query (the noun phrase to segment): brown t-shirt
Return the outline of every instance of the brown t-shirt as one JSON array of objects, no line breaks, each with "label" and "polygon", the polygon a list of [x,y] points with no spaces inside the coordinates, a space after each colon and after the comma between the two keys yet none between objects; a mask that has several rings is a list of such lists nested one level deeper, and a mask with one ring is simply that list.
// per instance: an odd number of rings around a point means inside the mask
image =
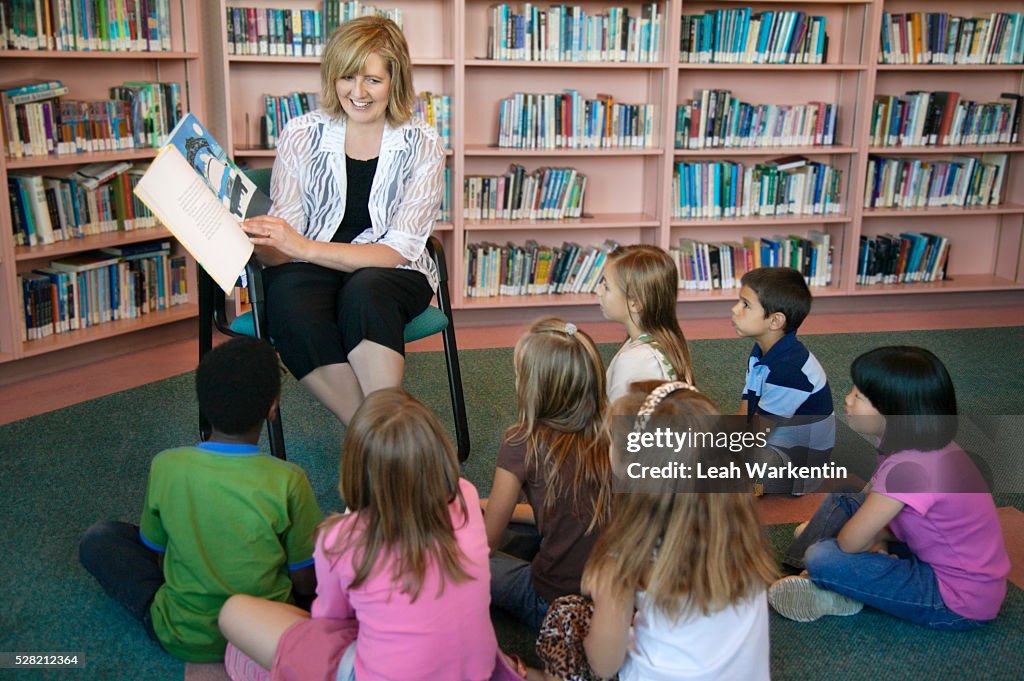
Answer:
[{"label": "brown t-shirt", "polygon": [[[537,527],[541,537],[540,547],[531,564],[534,587],[537,593],[549,603],[559,596],[579,593],[583,568],[598,537],[600,528],[596,528],[589,534],[585,534],[593,516],[593,500],[597,493],[595,489],[579,490],[580,508],[574,514],[570,498],[557,499],[549,515],[544,514],[545,481],[538,466],[526,467],[526,443],[512,444],[505,440],[497,455],[497,466],[511,472],[520,482],[537,521]],[[575,472],[575,458],[566,463],[565,479],[571,479]]]}]

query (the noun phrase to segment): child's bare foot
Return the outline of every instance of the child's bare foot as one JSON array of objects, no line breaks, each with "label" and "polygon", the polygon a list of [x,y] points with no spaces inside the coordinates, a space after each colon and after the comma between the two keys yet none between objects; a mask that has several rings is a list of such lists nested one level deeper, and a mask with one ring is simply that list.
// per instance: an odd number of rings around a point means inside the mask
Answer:
[{"label": "child's bare foot", "polygon": [[793,535],[794,539],[798,538],[803,532],[809,524],[809,520],[799,524],[794,530]]}]

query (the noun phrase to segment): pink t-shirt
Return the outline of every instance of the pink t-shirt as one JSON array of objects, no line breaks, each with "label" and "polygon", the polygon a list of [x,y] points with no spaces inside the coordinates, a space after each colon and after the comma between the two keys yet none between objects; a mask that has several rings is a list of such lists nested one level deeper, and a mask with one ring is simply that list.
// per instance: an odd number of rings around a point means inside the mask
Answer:
[{"label": "pink t-shirt", "polygon": [[943,601],[949,609],[964,617],[977,620],[990,620],[995,618],[1005,597],[1010,564],[992,496],[985,490],[983,480],[968,456],[953,442],[942,449],[926,452],[907,450],[885,457],[871,479],[872,490],[906,504],[889,525],[893,535],[908,546],[913,554],[933,568]]},{"label": "pink t-shirt", "polygon": [[427,681],[446,679],[473,681],[490,679],[495,666],[497,645],[489,611],[490,597],[489,550],[477,491],[471,483],[462,478],[460,488],[467,506],[468,519],[463,518],[457,501],[450,506],[457,543],[465,555],[463,567],[473,579],[459,584],[445,579],[443,593],[438,597],[440,570],[428,569],[418,599],[414,602],[397,588],[390,577],[392,563],[390,559],[380,563],[372,576],[355,590],[347,588],[354,576],[351,551],[329,557],[324,554],[324,543],[333,544],[340,530],[358,519],[356,514],[349,515],[317,540],[314,554],[318,584],[311,612],[313,618],[357,619],[359,627],[356,645],[355,674],[360,681],[388,680]]}]

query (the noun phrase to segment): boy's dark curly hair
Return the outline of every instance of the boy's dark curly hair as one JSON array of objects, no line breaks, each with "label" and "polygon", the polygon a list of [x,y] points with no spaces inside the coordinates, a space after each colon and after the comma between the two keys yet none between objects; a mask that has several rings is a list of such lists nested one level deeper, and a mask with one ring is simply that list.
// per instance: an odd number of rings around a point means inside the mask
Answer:
[{"label": "boy's dark curly hair", "polygon": [[217,430],[230,435],[244,434],[261,425],[274,401],[279,397],[281,389],[281,374],[276,353],[267,342],[254,338],[234,338],[214,348],[203,356],[196,373],[196,391],[201,412]]}]

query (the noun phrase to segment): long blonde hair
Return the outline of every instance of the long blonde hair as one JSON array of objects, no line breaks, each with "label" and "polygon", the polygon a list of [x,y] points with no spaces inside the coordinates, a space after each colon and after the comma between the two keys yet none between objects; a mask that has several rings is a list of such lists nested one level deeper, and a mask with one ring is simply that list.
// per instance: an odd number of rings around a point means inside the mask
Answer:
[{"label": "long blonde hair", "polygon": [[[592,512],[592,520],[588,531],[601,524],[607,516],[610,494],[611,469],[608,457],[609,441],[603,426],[603,413],[606,403],[603,363],[594,342],[586,333],[561,319],[552,317],[539,320],[518,340],[514,351],[517,403],[517,421],[506,433],[506,438],[513,443],[526,443],[528,465],[538,467],[543,471],[545,483],[544,512],[550,511],[558,500],[568,499],[579,516]],[[571,480],[565,479],[564,471],[571,457],[576,471]],[[581,489],[598,490],[594,499],[580,499]],[[584,502],[592,507],[584,510]]]},{"label": "long blonde hair", "polygon": [[402,124],[411,119],[415,105],[415,92],[413,86],[411,60],[406,39],[401,29],[389,18],[376,16],[364,16],[344,22],[334,30],[326,43],[321,60],[321,109],[334,119],[346,117],[335,87],[337,80],[343,77],[356,75],[361,72],[371,54],[377,54],[387,67],[391,82],[386,118],[393,127]]},{"label": "long blonde hair", "polygon": [[[593,592],[599,583],[620,594],[645,590],[654,607],[674,620],[686,611],[698,611],[706,615],[751,596],[771,582],[777,574],[773,557],[758,518],[751,492],[700,492],[666,493],[620,493],[613,496],[611,518],[594,548],[585,569],[582,582],[584,591]],[[669,393],[653,410],[653,417],[669,417],[678,432],[707,430],[708,418],[720,414],[712,402],[700,392],[684,389]],[[609,418],[634,417],[651,391],[663,384],[658,380],[631,383],[629,392],[610,407]],[[685,449],[673,457],[678,462],[692,466],[700,452]]]},{"label": "long blonde hair", "polygon": [[[355,576],[349,588],[357,588],[372,575],[379,561],[387,557],[393,560],[392,581],[401,582],[401,592],[409,594],[414,602],[418,596],[428,567],[436,564],[442,571],[441,591],[446,577],[457,583],[471,578],[461,564],[465,557],[457,543],[449,505],[455,501],[459,504],[464,523],[468,521],[468,508],[459,488],[459,470],[454,448],[434,414],[418,400],[399,388],[389,388],[370,393],[353,416],[342,447],[339,492],[351,511],[358,516],[325,552],[333,556],[352,549]],[[345,517],[335,514],[325,520],[320,529],[324,533]]]},{"label": "long blonde hair", "polygon": [[686,339],[679,325],[676,313],[679,280],[677,267],[671,256],[662,249],[654,245],[638,244],[618,248],[609,255],[605,266],[607,270],[614,270],[614,275],[627,301],[636,302],[638,310],[635,314],[631,307],[629,313],[634,324],[642,331],[650,335],[666,355],[679,379],[694,384],[691,356]]}]

